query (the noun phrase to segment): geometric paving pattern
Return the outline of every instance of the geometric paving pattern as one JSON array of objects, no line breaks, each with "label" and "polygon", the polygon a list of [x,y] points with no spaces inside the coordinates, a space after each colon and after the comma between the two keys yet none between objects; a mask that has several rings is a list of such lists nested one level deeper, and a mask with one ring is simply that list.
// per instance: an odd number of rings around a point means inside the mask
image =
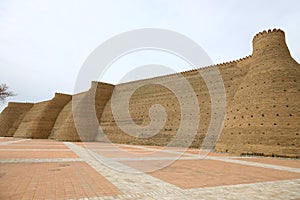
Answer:
[{"label": "geometric paving pattern", "polygon": [[[49,140],[36,140],[12,138],[0,138],[0,199],[138,199],[295,199],[300,198],[300,159],[294,159],[251,157],[238,157],[225,154],[209,153],[206,157],[201,156],[203,152],[196,149],[185,150],[178,148],[165,148],[149,146],[115,144],[64,142],[60,142]],[[158,170],[147,172],[152,167],[159,166],[164,163],[168,164]]]}]

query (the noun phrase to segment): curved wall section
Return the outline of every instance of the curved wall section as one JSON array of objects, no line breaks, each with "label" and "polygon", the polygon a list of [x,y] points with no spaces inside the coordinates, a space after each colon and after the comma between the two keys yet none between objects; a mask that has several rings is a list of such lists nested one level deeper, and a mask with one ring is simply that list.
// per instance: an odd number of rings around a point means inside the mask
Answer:
[{"label": "curved wall section", "polygon": [[54,98],[50,100],[34,104],[34,105],[26,114],[20,125],[14,135],[14,137],[33,138],[48,138],[49,134],[50,134],[56,119],[59,113],[64,106],[71,100],[71,96],[69,95],[56,93]]},{"label": "curved wall section", "polygon": [[32,103],[23,103],[9,102],[7,107],[4,109],[0,115],[0,136],[13,136],[16,130],[23,119],[26,113],[30,110],[33,105]]}]

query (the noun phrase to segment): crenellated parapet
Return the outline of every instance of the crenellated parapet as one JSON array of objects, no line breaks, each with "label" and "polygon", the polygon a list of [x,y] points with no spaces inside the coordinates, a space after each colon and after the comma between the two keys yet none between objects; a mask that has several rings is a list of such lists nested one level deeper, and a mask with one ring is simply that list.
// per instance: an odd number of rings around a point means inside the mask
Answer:
[{"label": "crenellated parapet", "polygon": [[254,43],[259,40],[263,38],[270,37],[272,37],[274,35],[280,35],[281,37],[285,37],[285,34],[283,30],[274,28],[274,29],[265,30],[260,32],[255,35],[253,39],[253,43]]},{"label": "crenellated parapet", "polygon": [[253,65],[258,65],[260,61],[261,62],[265,62],[266,60],[270,62],[274,61],[283,63],[290,62],[295,62],[291,56],[285,40],[285,34],[282,30],[278,29],[274,29],[272,30],[264,31],[257,34],[254,38],[252,42],[253,48],[252,56],[253,58]]}]

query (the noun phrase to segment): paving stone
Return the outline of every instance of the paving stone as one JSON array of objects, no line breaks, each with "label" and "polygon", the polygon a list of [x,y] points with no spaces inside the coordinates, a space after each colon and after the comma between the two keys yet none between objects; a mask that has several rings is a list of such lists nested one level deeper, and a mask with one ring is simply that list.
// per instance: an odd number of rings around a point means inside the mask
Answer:
[{"label": "paving stone", "polygon": [[[227,154],[209,153],[205,156],[200,156],[204,152],[194,149],[186,150],[179,148],[159,148],[151,146],[89,143],[85,145],[81,143],[61,142],[46,140],[12,140],[8,138],[0,138],[5,145],[0,145],[0,199],[83,199],[95,200],[114,199],[126,200],[139,199],[181,199],[213,199],[295,199],[300,198],[300,185],[299,160],[295,159],[248,157],[238,157]],[[173,162],[162,169],[152,172],[143,172],[145,166],[149,167],[170,162]],[[158,151],[154,157],[143,153]],[[16,152],[26,156],[22,158],[15,158]],[[19,141],[14,143],[6,143],[6,141]],[[39,152],[42,156],[36,157]]]}]

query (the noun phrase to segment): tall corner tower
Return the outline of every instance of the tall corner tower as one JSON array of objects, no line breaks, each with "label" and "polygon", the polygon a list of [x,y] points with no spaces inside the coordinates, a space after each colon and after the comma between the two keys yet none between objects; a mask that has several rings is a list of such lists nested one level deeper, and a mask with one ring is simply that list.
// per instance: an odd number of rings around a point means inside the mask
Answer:
[{"label": "tall corner tower", "polygon": [[256,35],[253,40],[253,51],[249,70],[244,79],[241,83],[227,111],[227,115],[224,129],[216,147],[216,151],[226,151],[239,154],[251,154],[277,156],[300,157],[300,66],[291,56],[285,41],[285,34],[282,30],[274,29],[275,30],[264,31]]}]

